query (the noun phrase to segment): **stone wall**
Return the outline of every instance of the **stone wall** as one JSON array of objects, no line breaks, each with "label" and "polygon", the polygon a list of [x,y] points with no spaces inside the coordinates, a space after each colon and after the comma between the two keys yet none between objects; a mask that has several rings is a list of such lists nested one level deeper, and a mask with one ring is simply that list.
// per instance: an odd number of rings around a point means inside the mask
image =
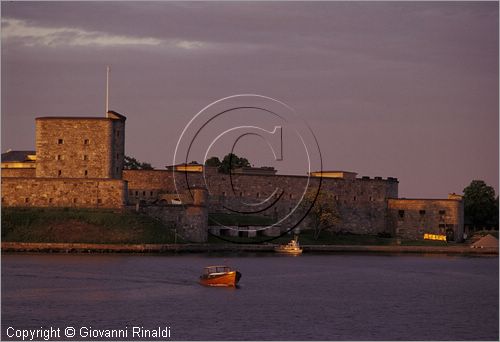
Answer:
[{"label": "stone wall", "polygon": [[[36,119],[36,177],[55,178],[61,177],[68,178],[120,178],[122,171],[115,168],[123,165],[123,150],[121,146],[113,148],[117,140],[125,137],[115,137],[115,131],[123,130],[124,123],[114,119],[100,118],[48,117]],[[120,157],[121,163],[115,160]]]},{"label": "stone wall", "polygon": [[2,189],[2,206],[57,207],[66,207],[121,208],[127,203],[127,183],[121,180],[103,179],[39,178],[2,178],[1,191]]},{"label": "stone wall", "polygon": [[156,190],[163,189],[166,191],[171,192],[175,190],[173,181],[172,180],[172,171],[162,170],[123,170],[123,179],[128,181],[129,185],[129,189],[146,190]]},{"label": "stone wall", "polygon": [[36,168],[3,168],[1,171],[1,176],[2,178],[7,177],[22,177],[26,178],[35,177],[36,172]]},{"label": "stone wall", "polygon": [[193,189],[194,196],[194,200],[192,204],[174,205],[157,205],[140,207],[140,210],[148,215],[156,218],[167,224],[175,225],[178,234],[185,240],[189,242],[193,242],[202,243],[207,241],[208,235],[208,218],[207,197],[206,190],[199,188],[197,189]]},{"label": "stone wall", "polygon": [[462,241],[464,229],[463,220],[463,201],[455,196],[450,199],[389,199],[388,204],[388,223],[393,233],[402,238],[412,240],[422,240],[425,233],[434,234],[447,235],[449,241]]},{"label": "stone wall", "polygon": [[112,123],[111,139],[110,144],[110,156],[111,164],[110,166],[111,170],[112,178],[121,179],[124,165],[125,147],[125,122],[121,120],[113,120]]},{"label": "stone wall", "polygon": [[[229,212],[228,208],[232,210],[248,212],[250,203],[252,209],[261,215],[280,219],[285,217],[293,211],[307,187],[308,178],[303,176],[267,175],[227,175],[214,172],[206,172],[204,181],[202,173],[188,173],[157,170],[125,170],[123,174],[124,179],[128,181],[129,189],[129,200],[132,204],[140,200],[144,203],[155,203],[164,194],[175,193],[174,176],[178,184],[179,191],[184,192],[187,188],[186,183],[193,187],[207,185],[209,193],[209,212]],[[387,198],[398,196],[398,183],[396,179],[383,179],[379,178],[371,179],[366,177],[354,179],[322,178],[322,189],[329,191],[333,194],[342,219],[341,223],[334,229],[338,231],[365,234],[375,234],[387,231]],[[299,209],[281,223],[282,228],[292,225],[300,219],[302,214]],[[309,188],[316,188],[320,179],[314,177],[309,179]],[[309,223],[305,219],[299,227],[306,229]],[[274,194],[269,203],[258,204]],[[276,198],[276,204],[265,210],[264,209]]]}]

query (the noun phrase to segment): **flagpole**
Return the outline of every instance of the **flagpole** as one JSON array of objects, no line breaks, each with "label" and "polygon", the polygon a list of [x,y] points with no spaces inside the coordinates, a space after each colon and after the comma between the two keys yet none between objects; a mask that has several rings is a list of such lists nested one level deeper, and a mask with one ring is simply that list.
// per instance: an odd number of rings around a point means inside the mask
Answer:
[{"label": "flagpole", "polygon": [[109,106],[109,84],[110,68],[108,64],[106,71],[107,71],[106,84],[106,117],[108,116]]}]

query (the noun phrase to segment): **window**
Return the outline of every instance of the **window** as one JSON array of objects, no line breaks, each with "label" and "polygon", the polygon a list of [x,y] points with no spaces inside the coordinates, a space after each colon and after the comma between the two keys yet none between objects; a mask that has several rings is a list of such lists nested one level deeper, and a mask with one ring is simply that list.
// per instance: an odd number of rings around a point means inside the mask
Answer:
[{"label": "window", "polygon": [[77,203],[77,198],[73,198],[73,203]]},{"label": "window", "polygon": [[153,191],[150,191],[150,196],[153,196]]},{"label": "window", "polygon": [[339,199],[340,198],[336,195],[335,194],[334,198],[337,202]]},{"label": "window", "polygon": [[29,198],[25,198],[25,203],[29,203]]},{"label": "window", "polygon": [[84,173],[85,176],[88,176],[88,170],[85,170]]},{"label": "window", "polygon": [[371,195],[369,198],[369,201],[373,201],[373,197]]},{"label": "window", "polygon": [[138,196],[138,191],[135,191],[135,195]]},{"label": "window", "polygon": [[226,196],[226,192],[222,192],[222,196]]},{"label": "window", "polygon": [[62,170],[58,170],[58,176],[61,176],[62,174]]},{"label": "window", "polygon": [[83,155],[83,159],[84,161],[88,161],[88,155]]},{"label": "window", "polygon": [[293,194],[289,194],[289,199],[293,199]]},{"label": "window", "polygon": [[239,197],[242,197],[242,192],[240,192],[239,195]]},{"label": "window", "polygon": [[398,213],[400,219],[403,219],[404,217],[405,211],[403,210],[399,210]]},{"label": "window", "polygon": [[356,196],[354,196],[353,199],[353,201],[356,201]]},{"label": "window", "polygon": [[58,139],[58,144],[60,145],[64,143],[63,139]]},{"label": "window", "polygon": [[440,216],[439,220],[442,222],[444,222],[445,218],[445,210],[439,210],[439,214]]},{"label": "window", "polygon": [[89,139],[84,139],[84,145],[89,145]]},{"label": "window", "polygon": [[256,194],[257,199],[258,198],[260,197],[260,193],[258,191]]},{"label": "window", "polygon": [[143,191],[143,196],[146,196],[146,191]]},{"label": "window", "polygon": [[426,213],[426,211],[424,210],[419,210],[419,212],[420,216],[424,216]]},{"label": "window", "polygon": [[62,155],[57,155],[56,160],[62,160]]}]

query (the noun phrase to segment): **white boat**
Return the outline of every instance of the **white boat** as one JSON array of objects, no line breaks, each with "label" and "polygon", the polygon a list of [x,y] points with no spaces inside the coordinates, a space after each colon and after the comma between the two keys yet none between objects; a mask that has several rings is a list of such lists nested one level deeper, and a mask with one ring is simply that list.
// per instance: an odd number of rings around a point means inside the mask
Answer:
[{"label": "white boat", "polygon": [[297,236],[287,244],[285,245],[281,245],[274,248],[275,252],[283,254],[298,255],[302,254],[302,250],[299,245],[298,241],[298,237]]}]

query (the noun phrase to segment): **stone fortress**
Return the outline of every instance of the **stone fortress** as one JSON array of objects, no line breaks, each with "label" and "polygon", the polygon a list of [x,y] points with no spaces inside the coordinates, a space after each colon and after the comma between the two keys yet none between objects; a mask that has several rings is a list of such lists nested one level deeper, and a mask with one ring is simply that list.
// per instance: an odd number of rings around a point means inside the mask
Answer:
[{"label": "stone fortress", "polygon": [[[175,227],[178,233],[190,242],[206,242],[209,229],[212,234],[232,236],[278,235],[289,229],[299,218],[293,214],[274,227],[261,230],[257,227],[240,227],[233,229],[215,224],[209,225],[209,213],[228,213],[245,207],[244,203],[256,203],[275,194],[275,205],[269,208],[262,208],[258,215],[276,220],[290,213],[302,195],[308,180],[308,176],[283,175],[275,174],[275,170],[267,168],[245,168],[237,170],[231,175],[219,173],[215,169],[198,164],[173,165],[164,170],[124,170],[125,142],[125,116],[109,110],[105,117],[41,117],[36,119],[36,151],[9,151],[2,154],[2,207],[50,207],[109,208],[125,210],[140,210]],[[404,239],[419,240],[426,234],[446,235],[449,241],[462,241],[464,225],[462,196],[451,194],[445,199],[398,199],[398,182],[397,178],[365,177],[358,178],[356,173],[344,171],[323,171],[311,173],[310,183],[316,187],[321,180],[321,189],[332,194],[342,220],[334,229],[340,232],[360,234],[387,234]],[[180,195],[176,193],[175,182],[179,183],[184,190]],[[297,228],[302,229],[308,228],[306,219]]]}]

